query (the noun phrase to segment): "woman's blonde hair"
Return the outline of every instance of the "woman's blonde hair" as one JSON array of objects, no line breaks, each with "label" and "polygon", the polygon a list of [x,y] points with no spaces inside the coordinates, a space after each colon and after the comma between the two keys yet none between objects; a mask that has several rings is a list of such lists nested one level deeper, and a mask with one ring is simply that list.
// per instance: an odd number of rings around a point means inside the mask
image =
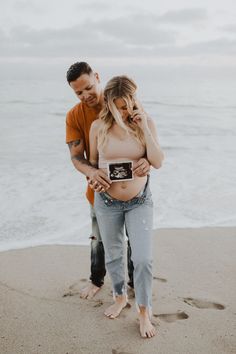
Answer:
[{"label": "woman's blonde hair", "polygon": [[124,75],[120,76],[116,76],[109,80],[104,90],[104,105],[99,115],[99,117],[103,123],[100,128],[98,132],[98,147],[102,148],[106,145],[108,132],[112,126],[115,121],[119,126],[125,130],[127,134],[132,134],[144,147],[145,145],[144,136],[143,131],[139,128],[137,124],[132,121],[132,119],[127,119],[125,124],[120,113],[116,107],[114,101],[117,99],[123,99],[127,106],[127,110],[130,116],[133,114],[133,110],[138,109],[143,111],[141,104],[137,101],[136,96],[137,85],[135,83],[132,79]]}]

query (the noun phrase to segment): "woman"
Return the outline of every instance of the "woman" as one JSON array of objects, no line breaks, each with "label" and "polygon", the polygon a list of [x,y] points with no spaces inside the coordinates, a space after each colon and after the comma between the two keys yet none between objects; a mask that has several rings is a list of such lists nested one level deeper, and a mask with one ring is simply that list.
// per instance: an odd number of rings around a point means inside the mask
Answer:
[{"label": "woman", "polygon": [[[99,115],[99,119],[93,122],[90,132],[90,163],[98,166],[105,171],[113,182],[108,190],[101,189],[101,193],[95,193],[95,210],[105,250],[106,266],[112,280],[114,299],[114,304],[105,310],[105,315],[110,318],[114,318],[118,316],[127,303],[124,263],[124,225],[127,230],[132,251],[132,258],[134,266],[134,285],[137,307],[139,314],[141,336],[149,338],[155,336],[155,330],[151,322],[152,290],[152,237],[153,207],[149,185],[149,176],[139,177],[130,175],[129,167],[133,164],[135,170],[135,164],[141,157],[146,157],[154,168],[160,168],[163,160],[163,154],[158,143],[156,129],[153,120],[148,117],[135,97],[137,87],[134,81],[126,76],[118,76],[111,79],[107,84],[104,91],[104,107]],[[109,175],[109,163],[113,163],[110,167],[113,172]],[[120,161],[121,165],[113,165]]]}]

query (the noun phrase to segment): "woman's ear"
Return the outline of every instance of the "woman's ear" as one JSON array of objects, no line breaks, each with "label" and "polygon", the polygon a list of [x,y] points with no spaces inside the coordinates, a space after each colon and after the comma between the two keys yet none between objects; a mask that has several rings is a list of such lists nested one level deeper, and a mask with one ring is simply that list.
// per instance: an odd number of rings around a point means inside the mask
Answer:
[{"label": "woman's ear", "polygon": [[98,82],[99,83],[100,83],[100,79],[99,74],[95,72],[94,75]]}]

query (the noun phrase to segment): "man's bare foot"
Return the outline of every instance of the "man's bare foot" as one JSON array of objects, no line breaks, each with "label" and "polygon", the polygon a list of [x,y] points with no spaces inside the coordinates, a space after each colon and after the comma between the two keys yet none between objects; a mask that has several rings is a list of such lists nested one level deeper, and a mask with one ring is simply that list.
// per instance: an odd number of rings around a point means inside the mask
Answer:
[{"label": "man's bare foot", "polygon": [[140,324],[140,333],[143,338],[150,338],[154,336],[155,336],[155,329],[151,322],[148,311],[147,309],[143,310],[140,310],[139,316]]},{"label": "man's bare foot", "polygon": [[104,313],[105,315],[111,319],[118,317],[124,307],[126,307],[127,303],[127,295],[119,295],[121,296],[116,296],[115,301],[115,303],[107,308]]},{"label": "man's bare foot", "polygon": [[92,299],[101,288],[99,287],[98,287],[92,283],[90,283],[80,291],[80,297],[84,299]]}]

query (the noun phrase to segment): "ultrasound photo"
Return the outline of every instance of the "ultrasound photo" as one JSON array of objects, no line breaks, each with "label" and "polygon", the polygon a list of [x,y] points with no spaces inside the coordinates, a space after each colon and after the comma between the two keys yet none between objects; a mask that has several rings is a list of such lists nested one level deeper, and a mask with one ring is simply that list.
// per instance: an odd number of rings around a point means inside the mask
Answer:
[{"label": "ultrasound photo", "polygon": [[117,181],[121,181],[132,180],[133,178],[133,174],[132,170],[133,166],[133,162],[131,161],[127,161],[129,162],[122,162],[112,163],[108,163],[108,175],[111,181],[115,182]]}]

